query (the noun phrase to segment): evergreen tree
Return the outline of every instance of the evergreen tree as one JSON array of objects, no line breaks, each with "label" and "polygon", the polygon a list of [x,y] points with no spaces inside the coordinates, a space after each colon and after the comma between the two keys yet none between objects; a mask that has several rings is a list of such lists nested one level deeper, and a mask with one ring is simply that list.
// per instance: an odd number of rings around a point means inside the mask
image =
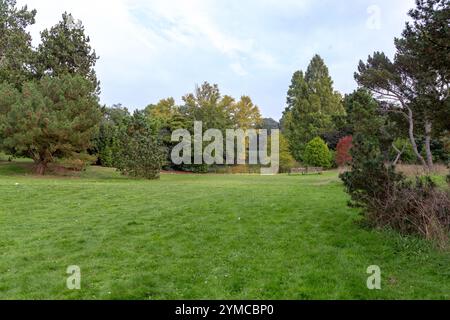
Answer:
[{"label": "evergreen tree", "polygon": [[343,107],[340,94],[334,91],[333,86],[333,82],[331,78],[327,67],[321,57],[316,55],[312,60],[305,74],[298,70],[293,76],[291,85],[288,92],[287,102],[287,106],[282,119],[282,129],[289,141],[293,155],[299,161],[303,161],[303,154],[306,144],[315,137],[323,135],[335,128],[334,120],[336,116],[345,114]]},{"label": "evergreen tree", "polygon": [[60,22],[48,30],[44,30],[41,34],[41,43],[38,48],[38,55],[37,68],[40,75],[59,76],[65,74],[74,74],[79,75],[87,79],[93,84],[94,92],[98,94],[100,90],[99,85],[94,67],[98,58],[95,52],[90,45],[90,39],[85,33],[84,27],[80,21],[75,21],[71,14],[64,13]]},{"label": "evergreen tree", "polygon": [[17,8],[15,0],[0,0],[0,83],[5,82],[9,83],[19,89],[25,81],[32,79],[34,75],[33,60],[33,51],[31,45],[31,36],[26,30],[27,27],[34,24],[36,12],[35,10],[29,11],[27,7]]},{"label": "evergreen tree", "polygon": [[[450,8],[448,0],[416,0],[417,7],[409,13],[413,21],[407,24],[401,38],[395,40],[397,52],[393,62],[384,53],[376,52],[368,60],[366,64],[361,61],[355,77],[359,84],[371,90],[389,111],[402,114],[408,126],[407,132],[412,146],[417,158],[425,168],[431,170],[433,166],[432,142],[433,138],[440,138],[445,129],[450,126],[448,120],[450,116],[450,87],[449,62]],[[419,139],[420,134],[425,137],[422,147],[426,154],[425,158],[420,151]]]},{"label": "evergreen tree", "polygon": [[125,175],[142,178],[151,179],[159,179],[161,169],[166,160],[166,151],[158,138],[152,135],[152,130],[147,120],[145,111],[136,111],[132,117],[130,123],[121,131],[119,139],[119,147],[115,157],[115,162],[117,169]]},{"label": "evergreen tree", "polygon": [[3,147],[12,155],[29,157],[35,161],[37,174],[44,174],[49,163],[53,162],[55,158],[76,157],[86,153],[92,139],[98,127],[101,115],[97,97],[91,94],[93,88],[92,83],[79,76],[64,75],[60,77],[44,77],[40,80],[25,83],[20,91],[8,84],[0,84],[0,105],[4,112],[2,130],[5,137]]}]

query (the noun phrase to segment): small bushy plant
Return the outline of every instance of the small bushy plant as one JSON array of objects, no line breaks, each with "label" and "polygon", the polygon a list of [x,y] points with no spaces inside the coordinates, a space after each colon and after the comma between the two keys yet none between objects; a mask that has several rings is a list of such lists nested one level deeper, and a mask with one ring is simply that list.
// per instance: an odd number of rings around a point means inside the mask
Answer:
[{"label": "small bushy plant", "polygon": [[320,137],[316,137],[316,138],[309,142],[306,147],[303,158],[306,165],[314,167],[318,167],[329,168],[331,167],[331,154],[329,149],[326,143]]}]

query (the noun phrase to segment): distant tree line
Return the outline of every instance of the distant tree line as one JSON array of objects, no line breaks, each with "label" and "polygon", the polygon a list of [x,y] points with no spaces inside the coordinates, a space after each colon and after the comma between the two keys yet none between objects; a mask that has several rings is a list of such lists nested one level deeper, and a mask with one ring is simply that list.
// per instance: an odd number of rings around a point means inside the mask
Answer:
[{"label": "distant tree line", "polygon": [[298,165],[330,167],[352,165],[361,127],[367,123],[370,133],[376,136],[377,149],[383,157],[383,162],[395,165],[399,163],[421,164],[430,172],[436,162],[450,162],[450,116],[448,78],[449,61],[448,0],[417,0],[418,8],[410,13],[414,22],[407,25],[401,38],[394,40],[398,51],[393,62],[378,51],[365,62],[361,62],[355,76],[360,88],[351,94],[343,96],[335,90],[328,68],[319,54],[313,57],[305,72],[299,71],[294,73],[287,93],[286,106],[281,120],[264,119],[259,109],[247,95],[237,99],[221,93],[217,85],[205,82],[183,97],[179,106],[171,97],[132,113],[120,104],[109,107],[99,105],[100,84],[95,73],[95,65],[98,59],[82,24],[67,13],[62,14],[62,20],[51,28],[41,32],[41,44],[35,48],[31,45],[31,35],[25,30],[35,22],[36,11],[17,7],[15,0],[0,0],[0,148],[10,155],[17,157],[31,157],[35,163],[36,173],[44,174],[49,164],[59,159],[79,159],[117,168],[127,175],[158,178],[160,168],[206,172],[211,168],[205,165],[173,165],[170,160],[170,151],[175,144],[171,139],[171,133],[178,129],[193,130],[194,121],[202,121],[204,131],[211,129],[281,129],[280,146],[281,171],[285,172]]}]

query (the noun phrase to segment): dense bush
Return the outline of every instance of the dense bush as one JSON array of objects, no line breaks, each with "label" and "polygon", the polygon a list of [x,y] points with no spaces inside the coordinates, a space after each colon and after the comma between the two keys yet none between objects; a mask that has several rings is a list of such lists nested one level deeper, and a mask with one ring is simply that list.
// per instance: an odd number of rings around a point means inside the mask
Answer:
[{"label": "dense bush", "polygon": [[153,138],[149,136],[136,133],[131,136],[127,136],[126,139],[122,139],[116,162],[118,170],[124,174],[134,177],[139,177],[149,179],[158,179],[160,176],[160,172],[165,159],[165,152],[157,142],[155,142]]},{"label": "dense bush", "polygon": [[389,194],[387,198],[380,201],[376,199],[372,199],[370,205],[369,220],[377,225],[382,226],[386,225],[400,231],[402,234],[416,234],[434,241],[443,247],[448,246],[448,235],[450,231],[450,200],[449,195],[435,186],[431,179],[427,177],[423,180],[418,178],[416,183],[406,182],[394,187]]},{"label": "dense bush", "polygon": [[403,234],[418,235],[434,241],[443,247],[448,245],[448,235],[450,231],[450,199],[448,194],[436,187],[430,178],[419,179],[414,183],[395,171],[395,167],[386,165],[386,160],[377,145],[372,142],[369,136],[356,135],[352,152],[353,157],[352,170],[341,175],[347,190],[352,199],[351,206],[362,208],[368,223],[375,227],[388,227],[398,231]]},{"label": "dense bush", "polygon": [[335,158],[336,162],[339,167],[343,167],[351,163],[352,159],[350,152],[352,145],[353,138],[352,136],[348,136],[343,138],[342,138],[337,145]]},{"label": "dense bush", "polygon": [[317,167],[330,168],[331,166],[331,154],[329,149],[325,142],[319,137],[317,137],[308,143],[305,150],[303,157],[305,164],[309,166]]},{"label": "dense bush", "polygon": [[448,194],[436,187],[430,178],[420,179],[413,183],[395,172],[393,167],[387,167],[380,161],[367,161],[367,166],[374,165],[370,170],[359,170],[355,168],[350,172],[344,173],[342,177],[348,191],[352,197],[352,205],[363,208],[366,220],[370,225],[381,228],[388,227],[406,235],[417,235],[433,241],[442,247],[446,247],[448,243],[448,235],[450,231],[450,198]]},{"label": "dense bush", "polygon": [[166,158],[166,151],[155,137],[151,136],[151,131],[144,115],[140,112],[135,112],[128,127],[121,132],[119,140],[118,149],[114,161],[119,171],[126,175],[150,179],[158,179],[160,176],[160,172]]}]

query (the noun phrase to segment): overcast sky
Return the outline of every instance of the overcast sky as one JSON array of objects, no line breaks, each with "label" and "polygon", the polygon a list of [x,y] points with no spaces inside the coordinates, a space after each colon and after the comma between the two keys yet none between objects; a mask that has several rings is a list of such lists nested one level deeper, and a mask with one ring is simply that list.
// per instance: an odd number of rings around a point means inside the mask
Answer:
[{"label": "overcast sky", "polygon": [[101,101],[105,104],[121,103],[131,109],[142,108],[163,98],[173,96],[179,103],[184,94],[192,92],[196,85],[206,81],[218,84],[223,94],[228,94],[237,98],[248,94],[260,108],[264,116],[279,119],[284,109],[287,91],[293,73],[297,70],[304,70],[315,53],[320,54],[328,65],[337,90],[347,94],[357,88],[353,76],[359,60],[378,50],[394,56],[393,38],[400,35],[407,17],[407,11],[415,5],[413,0],[196,0],[19,0],[18,4],[27,4],[38,11],[36,24],[31,30],[36,45],[39,40],[39,31],[52,26],[60,20],[62,12],[67,11],[82,21],[100,59],[96,67],[102,90]]}]

